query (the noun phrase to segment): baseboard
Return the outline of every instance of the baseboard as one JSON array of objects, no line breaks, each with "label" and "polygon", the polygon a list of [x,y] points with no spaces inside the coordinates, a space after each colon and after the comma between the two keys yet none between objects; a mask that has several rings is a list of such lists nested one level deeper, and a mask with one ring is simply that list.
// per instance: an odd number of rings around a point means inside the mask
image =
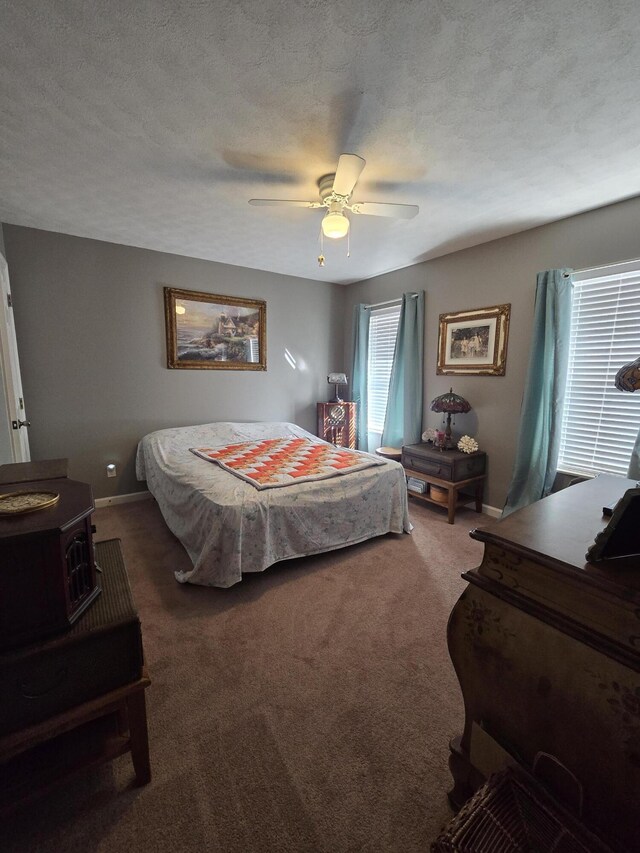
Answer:
[{"label": "baseboard", "polygon": [[502,510],[498,508],[489,505],[483,504],[482,509],[483,512],[493,518],[500,518],[502,515]]},{"label": "baseboard", "polygon": [[96,508],[101,508],[114,505],[150,499],[152,498],[151,492],[145,490],[144,491],[101,498],[95,498],[95,504]]}]

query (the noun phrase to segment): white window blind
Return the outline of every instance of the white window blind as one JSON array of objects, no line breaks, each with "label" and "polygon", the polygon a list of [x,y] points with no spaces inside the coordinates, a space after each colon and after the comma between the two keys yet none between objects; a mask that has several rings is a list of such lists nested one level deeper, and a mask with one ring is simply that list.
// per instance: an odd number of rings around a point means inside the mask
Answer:
[{"label": "white window blind", "polygon": [[249,337],[245,339],[245,356],[247,362],[256,363],[259,361],[259,342],[258,337]]},{"label": "white window blind", "polygon": [[369,432],[383,433],[387,404],[390,378],[399,321],[401,304],[383,307],[370,309],[369,328],[368,372],[368,420],[367,427]]},{"label": "white window blind", "polygon": [[640,424],[640,393],[620,392],[614,385],[615,375],[621,366],[640,356],[640,262],[636,262],[634,269],[614,274],[602,274],[575,281],[574,286],[568,373],[558,466],[560,470],[580,474],[606,473],[626,476],[631,454]]}]

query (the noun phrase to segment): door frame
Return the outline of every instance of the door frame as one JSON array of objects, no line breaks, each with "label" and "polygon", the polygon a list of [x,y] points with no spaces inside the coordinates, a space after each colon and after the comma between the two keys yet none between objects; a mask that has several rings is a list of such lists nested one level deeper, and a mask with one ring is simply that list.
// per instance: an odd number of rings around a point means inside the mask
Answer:
[{"label": "door frame", "polygon": [[0,252],[0,363],[2,378],[2,392],[5,397],[9,431],[14,462],[30,462],[29,441],[26,428],[17,428],[12,424],[26,421],[26,417],[14,320],[9,279],[8,265],[4,257]]}]

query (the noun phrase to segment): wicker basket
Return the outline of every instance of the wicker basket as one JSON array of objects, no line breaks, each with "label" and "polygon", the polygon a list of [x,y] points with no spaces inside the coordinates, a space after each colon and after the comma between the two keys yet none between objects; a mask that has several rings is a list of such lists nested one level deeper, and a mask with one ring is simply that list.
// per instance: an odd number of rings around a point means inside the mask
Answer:
[{"label": "wicker basket", "polygon": [[430,497],[435,501],[439,503],[446,504],[448,503],[448,490],[446,489],[432,484],[430,487]]},{"label": "wicker basket", "polygon": [[559,805],[536,784],[520,780],[512,770],[507,769],[491,776],[482,788],[468,801],[431,846],[432,853],[540,853],[547,850],[556,853],[612,853],[611,849],[605,845]]}]

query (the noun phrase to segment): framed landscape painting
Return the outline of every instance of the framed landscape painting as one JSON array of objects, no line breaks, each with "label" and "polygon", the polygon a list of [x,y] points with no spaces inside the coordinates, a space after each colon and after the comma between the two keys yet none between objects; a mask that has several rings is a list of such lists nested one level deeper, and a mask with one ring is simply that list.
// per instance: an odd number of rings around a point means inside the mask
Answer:
[{"label": "framed landscape painting", "polygon": [[262,301],[165,287],[164,292],[167,353],[167,367],[185,369],[266,370],[266,302]]},{"label": "framed landscape painting", "polygon": [[486,308],[440,315],[437,373],[459,375],[505,375],[510,309],[510,303]]}]

